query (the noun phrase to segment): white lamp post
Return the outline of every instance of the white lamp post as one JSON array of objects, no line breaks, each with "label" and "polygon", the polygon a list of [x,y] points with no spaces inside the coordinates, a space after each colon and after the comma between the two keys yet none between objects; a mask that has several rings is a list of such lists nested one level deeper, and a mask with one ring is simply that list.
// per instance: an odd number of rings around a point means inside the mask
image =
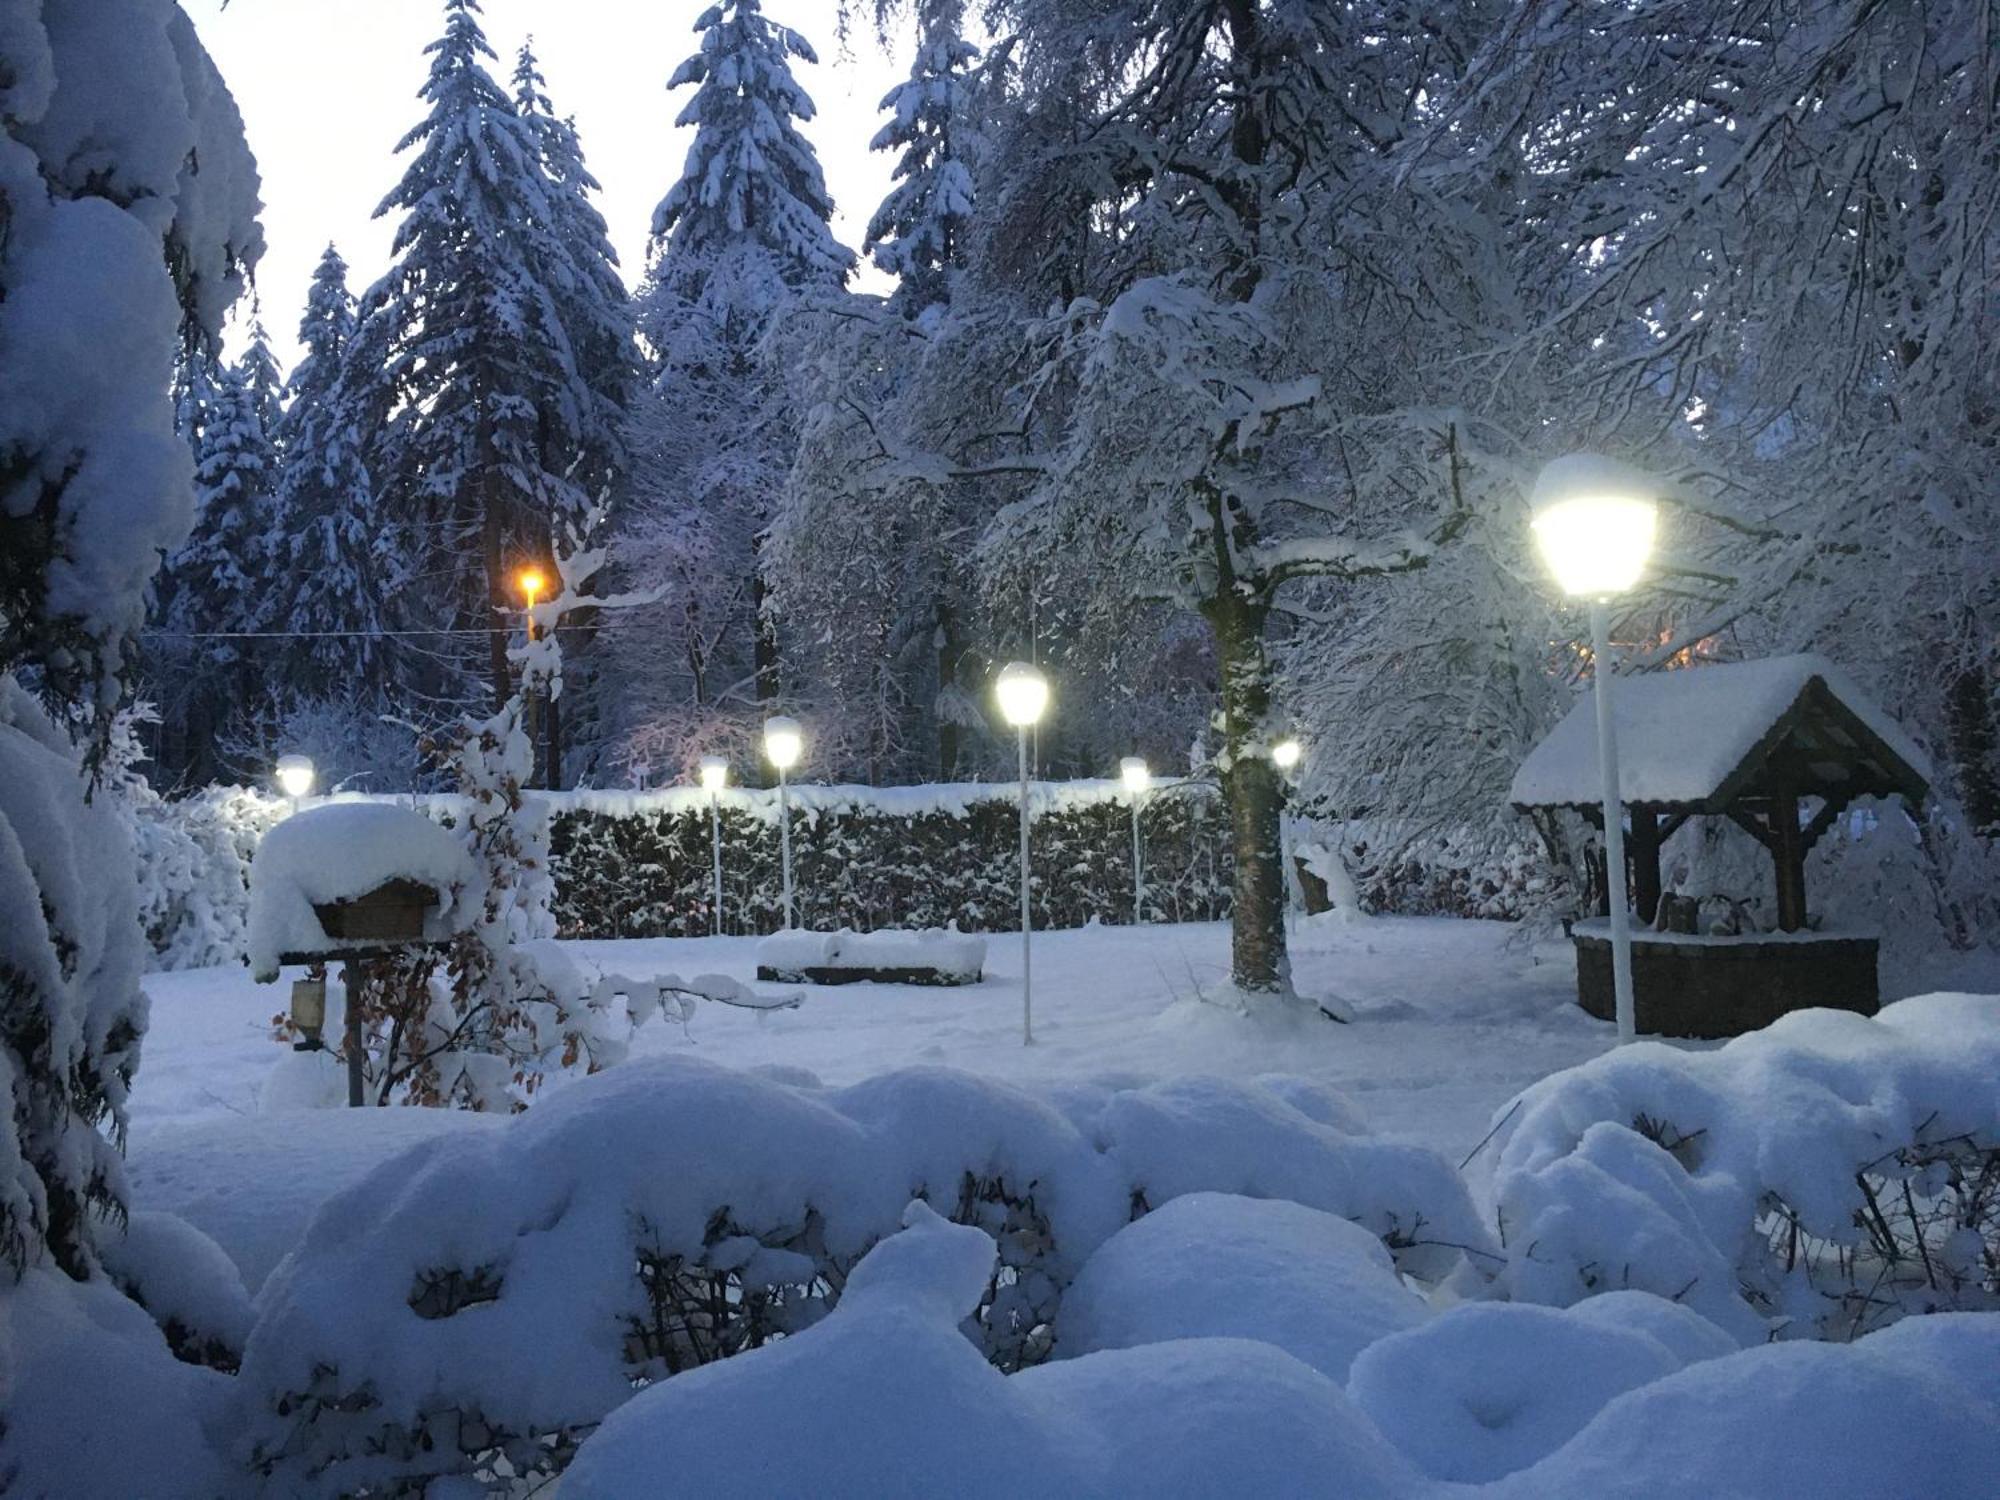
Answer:
[{"label": "white lamp post", "polygon": [[300,754],[286,754],[275,762],[275,777],[281,790],[292,801],[295,812],[299,801],[312,792],[316,775],[315,765],[310,757]]},{"label": "white lamp post", "polygon": [[1631,1042],[1636,1033],[1619,766],[1613,707],[1613,662],[1608,623],[1607,599],[1630,588],[1643,572],[1653,545],[1657,519],[1656,482],[1636,469],[1600,455],[1579,452],[1556,459],[1542,468],[1531,497],[1532,525],[1539,548],[1563,592],[1589,599],[1593,655],[1593,692],[1598,733],[1616,1017],[1620,1044]]},{"label": "white lamp post", "polygon": [[[1280,806],[1279,852],[1285,898],[1285,915],[1288,923],[1295,905],[1303,904],[1296,889],[1298,880],[1295,864],[1289,853],[1288,811],[1289,797],[1288,790]],[[1302,760],[1302,744],[1297,738],[1288,736],[1273,745],[1270,752],[1271,760],[1283,778],[1289,779]]]},{"label": "white lamp post", "polygon": [[699,771],[700,783],[709,795],[711,816],[713,885],[713,909],[712,932],[719,937],[722,933],[723,890],[722,885],[722,854],[719,819],[719,793],[726,786],[728,778],[728,761],[720,756],[705,756],[700,760]]},{"label": "white lamp post", "polygon": [[1142,757],[1125,757],[1120,762],[1121,779],[1130,799],[1134,896],[1134,926],[1142,922],[1144,891],[1140,813],[1142,800],[1152,784],[1147,762]]},{"label": "white lamp post", "polygon": [[1023,966],[1023,1045],[1032,1045],[1030,860],[1028,734],[1045,712],[1049,696],[1048,681],[1035,666],[1017,661],[1007,664],[996,677],[995,694],[1005,720],[1017,729],[1020,785],[1020,895]]},{"label": "white lamp post", "polygon": [[779,716],[767,719],[764,726],[764,747],[766,756],[779,773],[779,797],[783,912],[785,930],[794,927],[794,897],[789,829],[788,770],[800,760],[803,750],[803,732],[797,721],[789,717]]}]

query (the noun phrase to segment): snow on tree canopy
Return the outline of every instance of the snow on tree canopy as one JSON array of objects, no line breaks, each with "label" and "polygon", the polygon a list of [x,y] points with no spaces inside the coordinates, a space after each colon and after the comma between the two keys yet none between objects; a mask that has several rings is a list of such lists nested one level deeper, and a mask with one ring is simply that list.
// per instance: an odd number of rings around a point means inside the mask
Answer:
[{"label": "snow on tree canopy", "polygon": [[[1739,795],[1781,749],[1797,749],[1801,724],[1809,724],[1821,758],[1806,757],[1816,784],[1798,789],[1811,793],[1828,787],[1866,796],[1895,792],[1919,802],[1932,773],[1925,753],[1839,669],[1819,655],[1803,654],[1741,663],[1697,667],[1616,681],[1613,702],[1619,750],[1621,798],[1626,803],[1684,805],[1715,812]],[[1594,703],[1586,698],[1529,754],[1514,777],[1509,800],[1518,808],[1597,805],[1601,794]]]},{"label": "snow on tree canopy", "polygon": [[416,881],[439,892],[440,908],[426,917],[426,941],[453,936],[477,909],[477,902],[459,898],[477,880],[477,870],[456,836],[413,809],[380,804],[344,803],[311,809],[282,821],[266,835],[252,864],[248,947],[252,970],[261,982],[276,979],[284,954],[369,946],[367,940],[341,941],[328,937],[313,909],[315,905],[353,900],[397,879]]}]

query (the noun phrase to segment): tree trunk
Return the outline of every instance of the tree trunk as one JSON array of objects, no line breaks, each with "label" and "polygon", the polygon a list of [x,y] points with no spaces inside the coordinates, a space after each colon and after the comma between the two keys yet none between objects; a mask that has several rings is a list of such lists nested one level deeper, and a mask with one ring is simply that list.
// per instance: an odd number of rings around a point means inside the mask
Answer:
[{"label": "tree trunk", "polygon": [[1967,821],[1975,832],[1989,837],[2000,833],[2000,750],[1996,750],[1996,718],[1990,674],[1977,664],[1956,671],[1947,690],[1946,718],[1951,757],[1958,767],[1961,797]]},{"label": "tree trunk", "polygon": [[1227,590],[1203,608],[1214,635],[1220,663],[1225,766],[1222,783],[1231,822],[1231,842],[1235,865],[1232,900],[1232,980],[1242,992],[1290,996],[1291,982],[1284,924],[1284,882],[1279,853],[1283,790],[1268,748],[1271,677],[1263,641],[1267,605]]},{"label": "tree trunk", "polygon": [[761,554],[763,539],[761,533],[753,544],[753,569],[751,583],[754,640],[753,647],[754,689],[757,702],[765,704],[775,703],[781,692],[779,645],[774,620],[768,608],[767,590],[762,570]]},{"label": "tree trunk", "polygon": [[933,703],[933,718],[936,729],[938,774],[943,781],[951,781],[956,771],[960,748],[961,730],[956,721],[937,712],[937,702],[956,687],[960,666],[965,650],[956,613],[949,598],[941,593],[935,603],[937,696]]},{"label": "tree trunk", "polygon": [[541,785],[550,790],[561,790],[563,785],[563,723],[559,698],[551,696],[544,707],[546,747],[546,761]]},{"label": "tree trunk", "polygon": [[484,509],[483,532],[487,604],[485,624],[489,646],[489,669],[494,695],[493,710],[496,714],[504,710],[512,691],[512,676],[508,659],[508,634],[503,627],[506,621],[505,566],[501,520],[498,503],[491,493],[491,480]]}]

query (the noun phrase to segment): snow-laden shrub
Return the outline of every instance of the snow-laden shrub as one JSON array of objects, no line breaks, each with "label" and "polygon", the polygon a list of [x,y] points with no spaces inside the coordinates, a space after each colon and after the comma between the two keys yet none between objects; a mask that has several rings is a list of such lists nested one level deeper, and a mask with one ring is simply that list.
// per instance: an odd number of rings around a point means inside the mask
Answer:
[{"label": "snow-laden shrub", "polygon": [[139,731],[159,718],[149,704],[122,710],[113,721],[100,770],[103,786],[127,825],[139,869],[139,915],[152,949],[152,968],[171,970],[239,962],[245,951],[249,868],[258,843],[289,809],[286,800],[250,788],[217,786],[171,803],[154,789],[139,769],[146,758]]},{"label": "snow-laden shrub", "polygon": [[1849,1338],[1910,1312],[2000,1306],[2000,997],[1938,994],[1901,1001],[1871,1019],[1842,1011],[1799,1011],[1711,1052],[1687,1052],[1653,1042],[1620,1049],[1534,1084],[1509,1106],[1494,1190],[1507,1257],[1503,1283],[1516,1299],[1566,1306],[1599,1291],[1633,1287],[1681,1300],[1747,1340],[1774,1326],[1781,1336]]},{"label": "snow-laden shrub", "polygon": [[1381,1338],[1421,1323],[1429,1315],[1426,1302],[1400,1280],[1383,1241],[1354,1222],[1285,1200],[1200,1192],[1173,1199],[1118,1231],[1093,1254],[1064,1296],[1058,1320],[1057,1354],[1065,1357],[1192,1337],[1236,1337],[1274,1344],[1333,1380],[1344,1381],[1355,1355]]},{"label": "snow-laden shrub", "polygon": [[1484,1500],[1548,1500],[1552,1497],[1588,1497],[1592,1500],[1661,1500],[1665,1497],[1810,1497],[1814,1500],[1879,1500],[1888,1496],[1973,1500],[1992,1494],[1992,1476],[2000,1472],[2000,1318],[1979,1314],[1946,1314],[1906,1321],[1848,1344],[1783,1343],[1760,1346],[1692,1366],[1617,1396],[1578,1435],[1539,1463],[1470,1493]]},{"label": "snow-laden shrub", "polygon": [[0,1293],[0,1482],[9,1497],[108,1497],[145,1495],[148,1500],[212,1500],[240,1492],[241,1480],[209,1441],[204,1422],[226,1400],[230,1376],[177,1359],[148,1313],[105,1277],[80,1282],[42,1266]]},{"label": "snow-laden shrub", "polygon": [[902,1231],[886,1238],[853,1270],[846,1297],[829,1318],[800,1337],[642,1392],[605,1421],[562,1480],[570,1500],[624,1500],[633,1496],[894,1495],[1132,1497],[1167,1495],[1313,1495],[1344,1500],[1392,1500],[1416,1494],[1418,1479],[1328,1379],[1271,1345],[1236,1339],[1210,1339],[1096,1353],[1007,1376],[984,1361],[958,1330],[994,1271],[993,1243],[912,1203]]},{"label": "snow-laden shrub", "polygon": [[1576,1434],[1612,1398],[1696,1362],[1737,1352],[1737,1342],[1687,1308],[1636,1290],[1591,1298],[1570,1309],[1492,1302],[1460,1303],[1427,1324],[1380,1339],[1355,1358],[1347,1387],[1350,1396],[1415,1466],[1439,1480],[1488,1481],[1537,1462]]},{"label": "snow-laden shrub", "polygon": [[389,1162],[321,1207],[298,1250],[267,1281],[242,1367],[243,1425],[251,1463],[288,1494],[376,1493],[429,1475],[538,1474],[560,1469],[582,1436],[641,1387],[808,1329],[841,1300],[857,1260],[898,1225],[912,1197],[983,1233],[999,1262],[949,1324],[962,1318],[986,1360],[1010,1370],[1045,1359],[1063,1294],[1087,1258],[1134,1216],[1189,1191],[1284,1195],[1388,1237],[1404,1268],[1452,1269],[1437,1241],[1484,1244],[1468,1194],[1442,1160],[1325,1125],[1261,1086],[1197,1080],[1068,1098],[1065,1113],[1016,1088],[945,1070],[905,1070],[832,1091],[677,1058],[631,1064],[566,1087],[497,1129],[438,1137]]},{"label": "snow-laden shrub", "polygon": [[177,1358],[227,1371],[236,1370],[253,1320],[250,1299],[239,1270],[218,1244],[179,1216],[155,1210],[132,1211],[121,1234],[100,1236],[99,1254],[109,1276],[153,1317]]}]

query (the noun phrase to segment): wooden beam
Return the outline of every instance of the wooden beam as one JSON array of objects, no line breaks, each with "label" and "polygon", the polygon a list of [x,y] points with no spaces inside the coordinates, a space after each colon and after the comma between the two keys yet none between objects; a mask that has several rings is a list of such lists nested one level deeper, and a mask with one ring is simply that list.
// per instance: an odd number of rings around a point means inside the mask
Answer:
[{"label": "wooden beam", "polygon": [[1656,812],[1650,808],[1634,806],[1629,811],[1630,837],[1628,848],[1632,866],[1634,906],[1639,920],[1649,925],[1656,919],[1662,891],[1659,826]]},{"label": "wooden beam", "polygon": [[1828,796],[1818,812],[1802,831],[1802,852],[1809,852],[1834,825],[1849,803],[1849,798],[1843,795]]},{"label": "wooden beam", "polygon": [[1779,930],[1796,933],[1805,927],[1807,918],[1803,868],[1805,851],[1798,815],[1798,799],[1795,793],[1787,789],[1771,798],[1770,821],[1773,837],[1771,847],[1776,875],[1777,914]]},{"label": "wooden beam", "polygon": [[1725,809],[1725,815],[1767,849],[1775,850],[1775,836],[1770,827],[1760,822],[1746,810],[1736,805]]}]

